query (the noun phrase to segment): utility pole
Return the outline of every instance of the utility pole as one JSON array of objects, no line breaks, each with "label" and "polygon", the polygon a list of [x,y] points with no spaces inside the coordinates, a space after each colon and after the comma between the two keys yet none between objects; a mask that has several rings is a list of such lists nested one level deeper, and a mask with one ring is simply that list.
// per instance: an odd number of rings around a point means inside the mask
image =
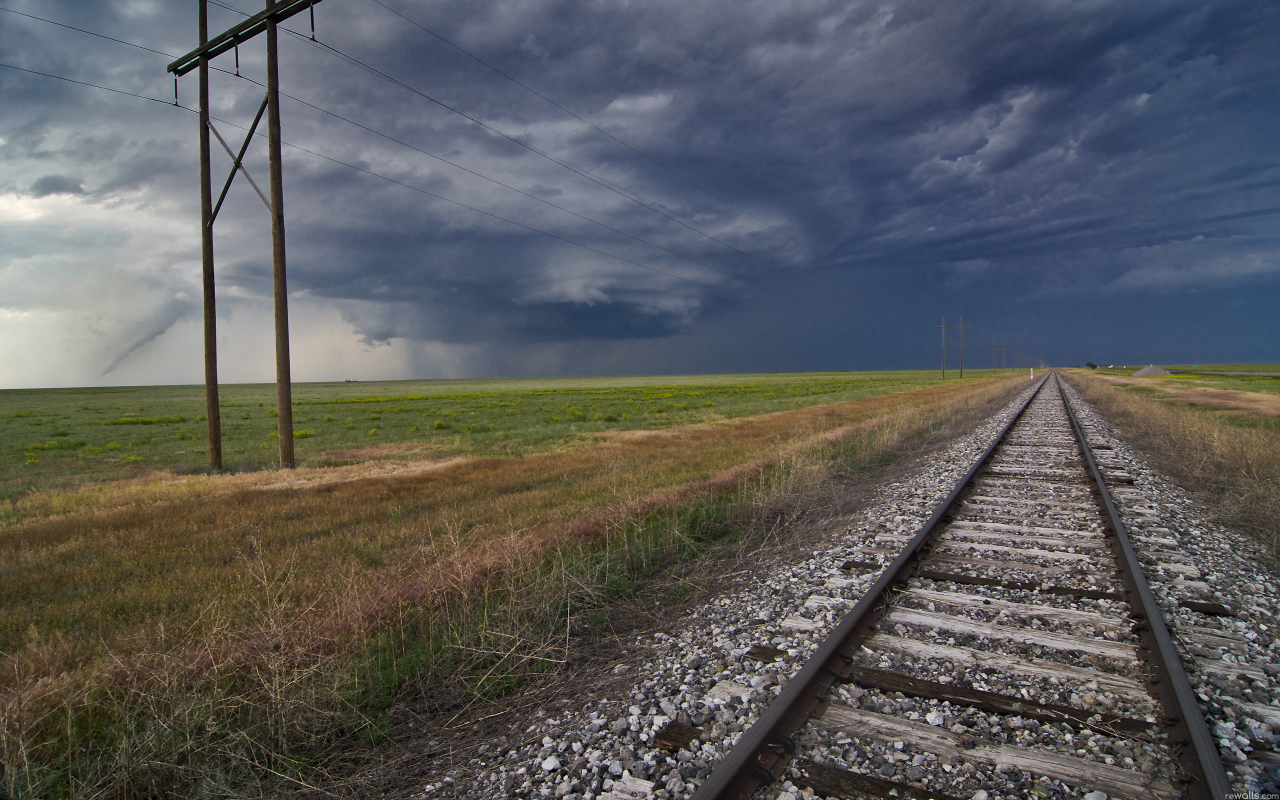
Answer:
[{"label": "utility pole", "polygon": [[941,328],[942,371],[942,378],[945,382],[946,376],[946,322],[945,315],[942,319],[942,324],[934,328]]},{"label": "utility pole", "polygon": [[202,244],[205,290],[205,317],[206,393],[210,408],[210,457],[221,467],[220,417],[217,405],[216,345],[213,332],[214,314],[212,223],[237,170],[244,172],[241,162],[261,115],[256,119],[234,164],[216,208],[211,206],[211,187],[209,175],[208,61],[263,32],[267,34],[268,89],[267,94],[272,238],[278,431],[281,468],[292,469],[295,465],[291,402],[291,384],[288,327],[285,235],[281,157],[277,25],[321,0],[266,0],[265,10],[245,20],[210,40],[207,35],[207,0],[200,0],[200,46],[170,64],[167,69],[177,77],[199,68],[201,80],[200,102],[202,195]]},{"label": "utility pole", "polygon": [[[292,469],[295,465],[294,441],[291,408],[291,379],[288,324],[285,236],[281,151],[277,34],[277,20],[269,15],[267,33],[268,114],[271,210],[272,214],[273,275],[279,452],[281,469]],[[272,0],[267,0],[268,10],[273,5]]]},{"label": "utility pole", "polygon": [[963,380],[964,329],[971,326],[964,325],[962,316],[959,325],[953,326],[948,326],[944,315],[941,326],[934,326],[941,329],[942,365],[942,379],[946,380],[946,364],[947,330],[950,328],[960,328],[960,378]]},{"label": "utility pole", "polygon": [[[207,421],[209,444],[209,461],[211,469],[219,471],[223,468],[217,367],[215,295],[209,121],[209,75],[207,54],[199,57],[199,104],[202,260],[202,274],[204,309],[204,356]],[[207,14],[207,0],[199,0],[199,40],[202,47],[208,42]]]}]

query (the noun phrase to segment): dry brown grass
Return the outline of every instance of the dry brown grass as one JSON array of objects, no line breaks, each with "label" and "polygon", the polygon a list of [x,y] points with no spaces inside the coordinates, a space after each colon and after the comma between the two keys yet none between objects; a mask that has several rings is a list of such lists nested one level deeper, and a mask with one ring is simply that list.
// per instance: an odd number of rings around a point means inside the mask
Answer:
[{"label": "dry brown grass", "polygon": [[[508,677],[555,661],[556,642],[575,612],[615,593],[663,559],[699,553],[708,515],[733,528],[749,518],[764,529],[802,512],[813,487],[828,480],[833,451],[849,466],[871,464],[912,438],[984,412],[1021,384],[985,380],[629,437],[607,437],[570,451],[444,463],[244,476],[153,478],[24,506],[24,518],[0,529],[4,616],[0,618],[0,756],[11,780],[39,781],[49,796],[143,797],[176,790],[196,797],[234,791],[232,775],[304,774],[295,754],[321,752],[332,735],[368,715],[366,730],[377,733],[388,696],[409,679],[424,681],[462,671],[478,693],[501,691]],[[699,506],[708,497],[731,497],[728,505]]]},{"label": "dry brown grass", "polygon": [[[1117,388],[1112,381],[1080,371],[1070,371],[1064,376],[1140,449],[1151,456],[1156,466],[1202,497],[1208,510],[1223,522],[1256,537],[1273,561],[1280,559],[1280,432],[1273,429],[1239,427],[1226,423],[1216,414],[1200,409],[1166,403],[1161,400]],[[1229,409],[1236,415],[1245,410],[1237,405]]]},{"label": "dry brown grass", "polygon": [[1261,391],[1244,391],[1182,384],[1178,378],[1135,378],[1093,373],[1092,378],[1120,386],[1146,387],[1159,393],[1163,399],[1169,399],[1211,410],[1245,417],[1274,418],[1280,417],[1280,395]]}]

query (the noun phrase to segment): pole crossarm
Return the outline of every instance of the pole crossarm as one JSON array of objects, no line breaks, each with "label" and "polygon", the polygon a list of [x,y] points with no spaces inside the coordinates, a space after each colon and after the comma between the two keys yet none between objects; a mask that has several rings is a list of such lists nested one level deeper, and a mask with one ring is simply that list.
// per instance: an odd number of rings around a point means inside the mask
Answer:
[{"label": "pole crossarm", "polygon": [[238,155],[233,155],[226,143],[211,122],[207,124],[217,137],[233,160],[233,165],[218,200],[213,209],[207,224],[212,225],[226,197],[237,170],[243,173],[270,211],[270,203],[244,167],[242,161],[259,123],[268,105],[268,98],[265,97],[248,132]]},{"label": "pole crossarm", "polygon": [[192,51],[180,57],[168,65],[167,70],[177,76],[182,76],[198,67],[201,55],[211,59],[234,48],[240,44],[265,31],[272,22],[278,24],[311,7],[321,0],[280,0],[261,12],[245,20]]},{"label": "pole crossarm", "polygon": [[[269,212],[272,208],[271,203],[265,195],[245,169],[242,164],[238,164],[233,167],[232,176],[237,168],[241,171],[267,207]],[[218,132],[214,126],[210,123],[209,127],[229,155],[234,159],[236,158],[233,152]],[[210,225],[214,221],[211,218]],[[228,188],[230,183],[228,179]]]}]

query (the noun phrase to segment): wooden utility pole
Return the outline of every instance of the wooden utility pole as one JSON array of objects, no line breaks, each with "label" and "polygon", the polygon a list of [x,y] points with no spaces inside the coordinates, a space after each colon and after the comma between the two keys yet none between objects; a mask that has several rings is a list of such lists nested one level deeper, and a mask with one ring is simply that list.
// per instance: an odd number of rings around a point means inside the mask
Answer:
[{"label": "wooden utility pole", "polygon": [[[278,437],[281,468],[292,469],[295,465],[294,443],[291,407],[291,379],[288,322],[285,237],[282,172],[277,44],[277,21],[269,16],[267,33],[268,110],[271,211],[272,215],[273,273],[277,387]],[[268,11],[274,3],[267,0]]]},{"label": "wooden utility pole", "polygon": [[[202,262],[202,274],[204,309],[204,358],[206,399],[209,446],[209,462],[212,470],[221,470],[223,466],[220,421],[220,407],[217,370],[214,261],[213,246],[209,114],[209,72],[207,54],[199,57],[199,101]],[[204,46],[208,40],[207,17],[207,0],[199,0],[199,45]]]},{"label": "wooden utility pole", "polygon": [[[267,35],[268,94],[266,103],[268,110],[270,177],[277,389],[277,422],[281,468],[292,469],[295,465],[291,402],[291,389],[281,151],[277,38],[277,25],[321,0],[267,0],[264,11],[245,20],[210,40],[207,34],[207,0],[200,0],[200,47],[169,64],[167,70],[179,77],[195,69],[200,69],[201,83],[200,101],[202,196],[202,243],[205,291],[206,395],[209,406],[211,464],[221,468],[220,418],[217,402],[216,345],[214,335],[214,303],[212,225],[217,210],[212,208],[209,170],[208,61],[265,31]],[[243,171],[240,161],[253,134],[251,129],[223,192],[223,199],[237,168]]]},{"label": "wooden utility pole", "polygon": [[963,316],[961,316],[959,325],[960,333],[960,379],[963,380],[964,352],[964,329],[969,326],[964,325],[963,320]]}]

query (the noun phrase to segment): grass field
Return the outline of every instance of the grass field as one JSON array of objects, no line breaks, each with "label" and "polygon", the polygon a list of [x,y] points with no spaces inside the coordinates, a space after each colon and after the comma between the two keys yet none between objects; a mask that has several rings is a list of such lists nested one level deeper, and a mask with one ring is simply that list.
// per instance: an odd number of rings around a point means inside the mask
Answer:
[{"label": "grass field", "polygon": [[1214,373],[1263,372],[1275,364],[1241,364],[1237,365],[1202,365],[1215,368],[1211,371],[1195,371],[1189,367],[1167,367],[1173,374],[1169,376],[1133,377],[1134,368],[1100,368],[1090,373],[1112,384],[1115,388],[1169,405],[1184,407],[1215,416],[1219,422],[1233,427],[1280,430],[1280,376]]},{"label": "grass field", "polygon": [[[937,373],[888,373],[674,376],[598,379],[363,382],[295,385],[292,398],[298,466],[328,466],[380,459],[415,459],[501,453],[519,455],[562,447],[606,430],[651,430],[710,420],[748,416],[938,384]],[[158,469],[183,474],[207,471],[207,425],[201,386],[0,391],[0,502],[43,490],[143,475]],[[220,394],[225,468],[231,471],[253,471],[273,466],[277,455],[274,385],[221,386]],[[990,375],[974,371],[975,379]]]},{"label": "grass field", "polygon": [[0,756],[12,786],[39,797],[240,796],[256,775],[306,774],[339,736],[381,736],[390,702],[408,686],[460,679],[477,697],[502,693],[524,672],[552,662],[567,625],[596,603],[627,593],[650,571],[708,553],[750,530],[768,531],[796,485],[836,470],[864,469],[943,429],[984,416],[1029,379],[1022,373],[942,383],[934,372],[820,375],[730,376],[593,381],[348,384],[297,387],[295,415],[302,469],[285,472],[263,469],[274,449],[269,387],[231,387],[224,391],[227,460],[238,474],[202,475],[198,387],[6,393],[2,396],[8,500],[0,517]]},{"label": "grass field", "polygon": [[[1163,367],[1174,374],[1170,376],[1157,376],[1135,379],[1153,385],[1174,385],[1195,386],[1226,390],[1280,394],[1280,375],[1214,374],[1219,373],[1280,373],[1280,364],[1261,363],[1257,364],[1198,365],[1168,365]],[[1142,367],[1104,367],[1094,370],[1095,374],[1117,377],[1130,377]]]}]

